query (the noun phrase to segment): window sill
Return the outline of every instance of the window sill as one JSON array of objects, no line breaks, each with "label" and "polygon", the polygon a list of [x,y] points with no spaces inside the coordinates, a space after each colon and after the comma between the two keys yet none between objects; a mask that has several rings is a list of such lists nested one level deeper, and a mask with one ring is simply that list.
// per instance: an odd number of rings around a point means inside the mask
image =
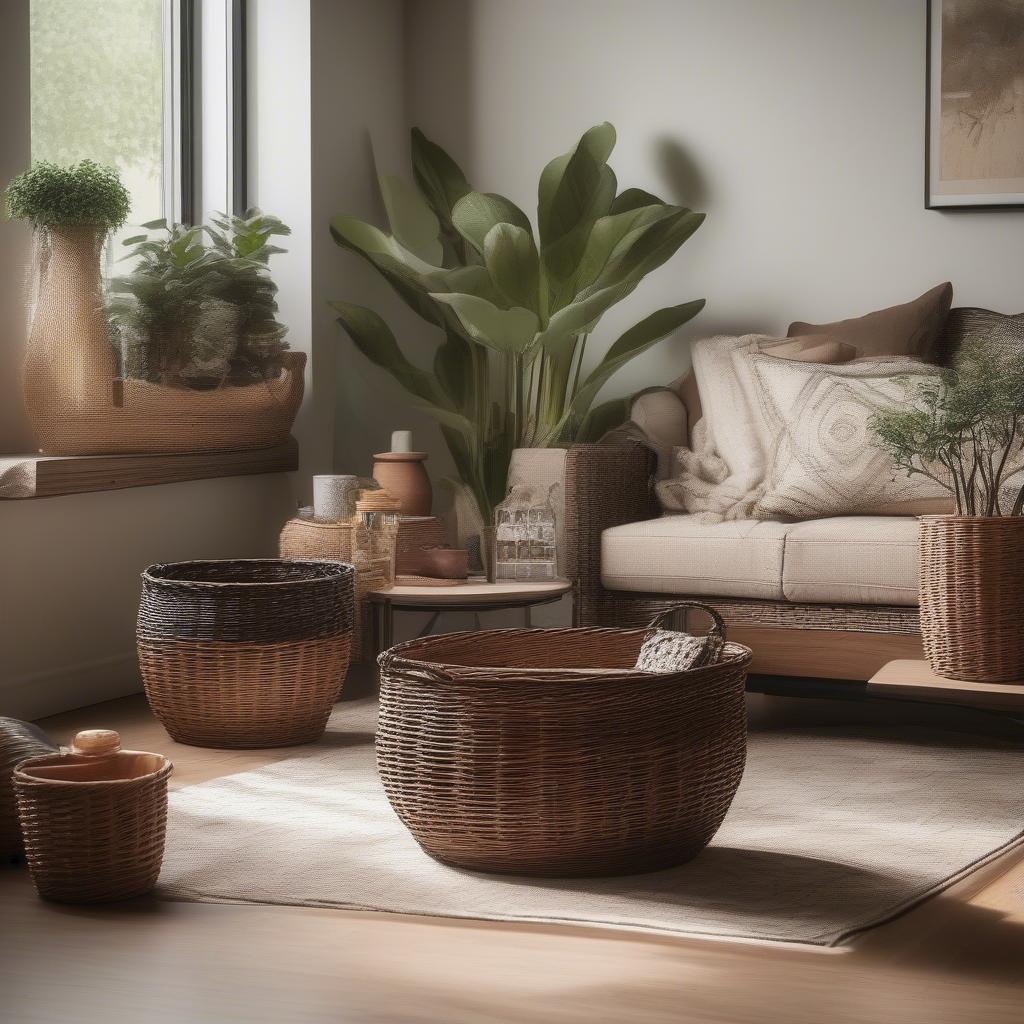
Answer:
[{"label": "window sill", "polygon": [[298,446],[293,437],[287,443],[270,449],[208,453],[162,455],[45,456],[41,455],[0,456],[0,500],[39,498],[86,492],[111,490],[219,477],[294,471],[298,468]]}]

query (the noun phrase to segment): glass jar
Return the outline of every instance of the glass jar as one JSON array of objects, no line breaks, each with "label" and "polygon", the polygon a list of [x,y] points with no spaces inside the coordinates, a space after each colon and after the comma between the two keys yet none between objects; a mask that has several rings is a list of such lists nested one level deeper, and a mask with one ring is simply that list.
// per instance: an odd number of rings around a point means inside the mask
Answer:
[{"label": "glass jar", "polygon": [[400,503],[384,489],[362,491],[356,503],[356,513],[353,525],[353,559],[358,573],[365,574],[368,589],[388,589],[394,585]]},{"label": "glass jar", "polygon": [[497,508],[495,514],[496,562],[496,578],[500,580],[546,580],[556,578],[555,517],[552,496],[554,486],[541,498],[534,489],[518,483],[510,489],[506,498]]}]

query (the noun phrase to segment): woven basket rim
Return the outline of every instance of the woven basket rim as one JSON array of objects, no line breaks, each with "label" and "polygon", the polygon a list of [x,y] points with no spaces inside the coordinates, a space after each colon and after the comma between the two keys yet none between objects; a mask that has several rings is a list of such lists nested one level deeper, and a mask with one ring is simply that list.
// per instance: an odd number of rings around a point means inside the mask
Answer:
[{"label": "woven basket rim", "polygon": [[71,788],[94,787],[129,787],[157,781],[171,774],[174,765],[165,755],[155,754],[163,759],[163,764],[155,770],[144,775],[126,779],[97,780],[43,779],[26,773],[24,769],[36,766],[42,766],[40,762],[51,760],[57,755],[50,754],[33,757],[18,763],[13,770],[13,777],[26,785],[54,786]]},{"label": "woven basket rim", "polygon": [[[400,652],[407,648],[429,641],[437,641],[439,646],[443,641],[477,637],[482,634],[499,635],[509,639],[524,633],[566,633],[565,627],[527,629],[519,628],[462,631],[409,640],[394,646],[380,656],[381,667],[387,670],[407,671],[419,668],[446,675],[452,672],[457,676],[464,671],[475,672],[493,670],[499,677],[494,680],[499,685],[510,679],[539,682],[613,682],[649,681],[692,677],[701,673],[750,662],[753,655],[752,648],[727,640],[722,653],[731,655],[711,664],[692,669],[661,673],[641,671],[631,668],[608,670],[596,665],[573,668],[557,667],[530,667],[511,665],[474,665],[456,664],[401,656]],[[613,627],[577,627],[580,631],[591,632],[634,634],[650,632],[650,626],[632,629]],[[522,677],[516,676],[517,671],[523,673]]]},{"label": "woven basket rim", "polygon": [[945,514],[930,514],[917,516],[918,520],[925,520],[935,522],[990,524],[1019,524],[1024,523],[1024,514],[1018,515],[1005,515],[979,516],[961,515],[953,513]]},{"label": "woven basket rim", "polygon": [[[333,583],[340,578],[347,578],[355,572],[353,564],[326,559],[297,559],[261,558],[257,559],[201,559],[152,564],[142,571],[142,579],[149,584],[167,586],[184,586],[216,589],[223,588],[256,588],[306,586]],[[161,571],[189,567],[209,566],[214,567],[241,566],[279,566],[283,563],[292,566],[315,566],[329,571],[290,579],[240,580],[192,579],[160,574]]]}]

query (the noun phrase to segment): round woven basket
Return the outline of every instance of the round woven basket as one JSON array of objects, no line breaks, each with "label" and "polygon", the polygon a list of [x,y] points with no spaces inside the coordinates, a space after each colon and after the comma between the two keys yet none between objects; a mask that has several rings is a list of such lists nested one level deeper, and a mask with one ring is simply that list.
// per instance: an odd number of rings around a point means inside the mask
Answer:
[{"label": "round woven basket", "polygon": [[697,670],[662,674],[639,672],[633,667],[649,629],[582,628],[478,631],[417,639],[381,654],[381,696],[376,748],[379,773],[392,807],[425,851],[439,860],[472,870],[542,876],[596,876],[650,871],[686,862],[706,846],[723,820],[742,775],[746,750],[745,679],[752,652],[739,644],[726,644],[720,662]]},{"label": "round woven basket", "polygon": [[974,517],[950,515],[921,517],[920,542],[920,599],[921,631],[926,655],[933,672],[945,678],[983,682],[1024,682],[1024,516]]},{"label": "round woven basket", "polygon": [[153,565],[143,573],[143,589],[137,628],[138,652],[146,694],[154,713],[176,741],[203,747],[252,748],[309,743],[321,737],[348,668],[353,628],[353,566],[329,561],[262,560],[200,561]]},{"label": "round woven basket", "polygon": [[146,893],[155,885],[162,862],[166,828],[168,778],[172,770],[171,762],[157,754],[125,751],[110,759],[87,757],[74,751],[31,758],[18,765],[13,776],[28,868],[40,897],[61,902],[86,903],[126,899]]}]

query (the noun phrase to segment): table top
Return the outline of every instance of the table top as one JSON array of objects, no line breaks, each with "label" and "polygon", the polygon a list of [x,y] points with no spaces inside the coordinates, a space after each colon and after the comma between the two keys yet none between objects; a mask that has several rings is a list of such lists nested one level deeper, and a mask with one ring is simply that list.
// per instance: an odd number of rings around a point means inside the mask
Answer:
[{"label": "table top", "polygon": [[868,693],[887,697],[926,700],[1005,710],[1019,710],[1024,707],[1024,681],[1003,683],[990,683],[945,679],[934,674],[925,660],[903,660],[888,661],[867,683]]},{"label": "table top", "polygon": [[421,586],[401,585],[385,590],[369,591],[367,596],[372,602],[424,607],[453,606],[462,604],[475,606],[494,605],[524,605],[553,600],[570,591],[573,585],[564,579],[546,581],[500,581],[488,584],[482,577],[471,577],[467,582],[451,586]]}]

